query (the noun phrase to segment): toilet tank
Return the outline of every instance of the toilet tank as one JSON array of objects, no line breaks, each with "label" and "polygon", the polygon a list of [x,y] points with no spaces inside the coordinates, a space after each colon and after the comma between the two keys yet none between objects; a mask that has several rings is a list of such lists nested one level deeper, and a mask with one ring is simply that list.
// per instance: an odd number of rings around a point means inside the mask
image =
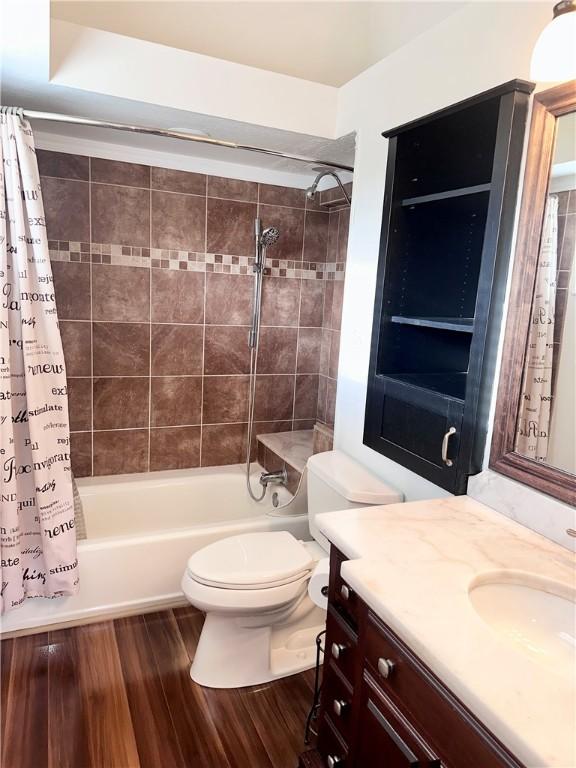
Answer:
[{"label": "toilet tank", "polygon": [[309,526],[312,537],[328,552],[329,542],[318,529],[315,520],[319,513],[347,509],[353,509],[368,506],[398,503],[403,501],[402,494],[382,481],[357,462],[339,450],[314,454],[307,461],[307,486]]}]

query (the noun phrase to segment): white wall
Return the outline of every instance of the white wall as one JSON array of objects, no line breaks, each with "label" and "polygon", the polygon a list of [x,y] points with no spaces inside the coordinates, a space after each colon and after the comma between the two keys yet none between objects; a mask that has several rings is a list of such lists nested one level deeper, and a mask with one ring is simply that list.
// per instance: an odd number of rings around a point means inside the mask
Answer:
[{"label": "white wall", "polygon": [[514,78],[528,79],[531,50],[539,33],[550,18],[550,5],[537,3],[472,3],[369,69],[339,90],[338,135],[356,130],[358,134],[342,326],[335,432],[335,444],[401,490],[411,500],[448,495],[443,490],[363,445],[362,438],[373,309],[386,164],[387,142],[380,135],[382,131],[446,106]]}]

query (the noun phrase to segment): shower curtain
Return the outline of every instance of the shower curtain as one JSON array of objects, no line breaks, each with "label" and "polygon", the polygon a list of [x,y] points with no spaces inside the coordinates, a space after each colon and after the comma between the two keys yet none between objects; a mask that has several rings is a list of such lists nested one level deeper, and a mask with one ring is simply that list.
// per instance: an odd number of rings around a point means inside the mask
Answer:
[{"label": "shower curtain", "polygon": [[1,611],[17,608],[27,597],[57,597],[76,593],[78,586],[78,574],[70,457],[70,443],[65,366],[55,302],[38,168],[30,126],[13,108],[1,108],[0,113],[0,498]]},{"label": "shower curtain", "polygon": [[556,288],[558,223],[558,196],[549,195],[546,204],[531,315],[531,324],[529,333],[518,423],[516,449],[519,453],[540,462],[544,462],[547,458],[552,399],[553,342],[554,338]]}]

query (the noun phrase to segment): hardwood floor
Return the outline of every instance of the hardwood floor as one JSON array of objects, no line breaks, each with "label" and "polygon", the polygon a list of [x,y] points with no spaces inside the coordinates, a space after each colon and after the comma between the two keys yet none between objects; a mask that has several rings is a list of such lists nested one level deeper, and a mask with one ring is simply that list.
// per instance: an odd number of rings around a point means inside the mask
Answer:
[{"label": "hardwood floor", "polygon": [[299,753],[304,750],[303,735],[306,716],[312,700],[313,670],[269,684],[236,690],[216,690],[201,688],[188,677],[204,616],[191,608],[185,608],[5,640],[1,649],[1,768],[296,768]]}]

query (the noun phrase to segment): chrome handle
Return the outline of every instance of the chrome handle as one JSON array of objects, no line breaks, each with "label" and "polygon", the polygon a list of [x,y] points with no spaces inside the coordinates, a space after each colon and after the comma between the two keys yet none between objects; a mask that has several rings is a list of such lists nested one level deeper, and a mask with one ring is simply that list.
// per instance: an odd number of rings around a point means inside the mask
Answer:
[{"label": "chrome handle", "polygon": [[442,459],[446,466],[451,467],[453,464],[452,460],[447,457],[448,448],[449,440],[452,435],[456,433],[456,429],[452,426],[444,436],[442,443]]},{"label": "chrome handle", "polygon": [[353,592],[346,584],[342,584],[340,591],[341,596],[345,601],[349,600]]},{"label": "chrome handle", "polygon": [[346,650],[346,646],[344,644],[334,643],[333,643],[331,647],[331,651],[332,655],[335,659],[338,659],[342,653]]},{"label": "chrome handle", "polygon": [[572,537],[576,538],[576,530],[572,529],[573,528],[568,528],[566,531],[567,534]]},{"label": "chrome handle", "polygon": [[338,716],[342,716],[348,707],[349,706],[348,702],[342,699],[334,699],[333,704],[333,709],[334,713]]},{"label": "chrome handle", "polygon": [[392,673],[395,667],[394,661],[387,659],[383,658],[379,658],[377,664],[377,668],[380,675],[384,678],[388,678]]},{"label": "chrome handle", "polygon": [[343,761],[341,757],[334,755],[328,755],[327,760],[327,764],[328,768],[336,768],[339,766],[343,765]]}]

